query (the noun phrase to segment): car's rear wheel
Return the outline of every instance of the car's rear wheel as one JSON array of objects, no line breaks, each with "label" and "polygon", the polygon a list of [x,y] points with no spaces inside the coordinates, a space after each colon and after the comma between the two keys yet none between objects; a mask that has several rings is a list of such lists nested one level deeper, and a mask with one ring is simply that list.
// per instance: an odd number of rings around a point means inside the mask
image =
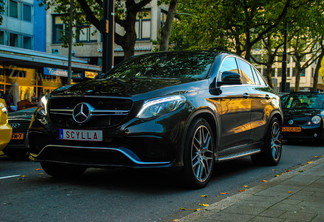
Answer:
[{"label": "car's rear wheel", "polygon": [[184,169],[183,173],[184,185],[191,188],[202,188],[207,184],[211,177],[213,172],[214,164],[214,140],[212,130],[208,122],[204,119],[201,118],[194,121],[191,125],[188,131],[185,144],[184,157]]},{"label": "car's rear wheel", "polygon": [[83,174],[86,169],[86,167],[73,165],[57,163],[47,162],[42,162],[40,163],[44,171],[48,174],[54,177],[67,178],[72,178],[77,177]]},{"label": "car's rear wheel", "polygon": [[277,165],[279,162],[281,157],[282,151],[282,142],[281,125],[279,121],[275,116],[271,121],[270,125],[265,138],[265,142],[260,154],[255,155],[251,156],[252,160],[257,164],[266,165]]}]

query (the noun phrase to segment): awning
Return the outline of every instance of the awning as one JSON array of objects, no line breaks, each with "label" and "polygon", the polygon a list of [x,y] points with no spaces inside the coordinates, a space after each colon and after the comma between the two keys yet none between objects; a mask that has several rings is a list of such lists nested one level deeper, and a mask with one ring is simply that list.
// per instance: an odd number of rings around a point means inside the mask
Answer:
[{"label": "awning", "polygon": [[[24,65],[30,67],[48,67],[64,69],[68,69],[68,57],[59,55],[31,50],[21,48],[13,47],[2,45],[0,45],[0,62],[11,63],[9,64],[20,66]],[[100,66],[93,65],[89,64],[86,60],[78,58],[73,57],[71,62],[71,66],[73,70],[86,71],[92,71],[97,72],[101,71]]]}]

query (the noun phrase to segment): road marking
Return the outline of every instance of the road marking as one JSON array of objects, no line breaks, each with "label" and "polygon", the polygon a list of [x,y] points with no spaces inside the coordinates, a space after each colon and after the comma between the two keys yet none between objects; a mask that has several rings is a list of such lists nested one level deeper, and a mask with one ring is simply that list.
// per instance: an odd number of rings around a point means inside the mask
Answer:
[{"label": "road marking", "polygon": [[14,178],[15,177],[19,177],[22,175],[10,175],[12,176],[8,176],[0,177],[0,181],[2,179]]}]

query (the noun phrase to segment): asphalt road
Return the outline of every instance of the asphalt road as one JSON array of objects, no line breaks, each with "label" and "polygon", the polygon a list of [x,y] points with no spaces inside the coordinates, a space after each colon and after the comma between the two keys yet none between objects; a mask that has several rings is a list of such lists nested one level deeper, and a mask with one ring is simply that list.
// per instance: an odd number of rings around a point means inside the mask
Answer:
[{"label": "asphalt road", "polygon": [[305,164],[319,156],[324,155],[324,145],[311,146],[305,143],[303,144],[285,144],[281,161],[278,166],[272,167],[255,166],[248,157],[216,165],[216,170],[208,186],[199,190],[192,190],[184,189],[175,182],[176,178],[167,173],[158,171],[119,169],[89,169],[82,177],[72,180],[58,180],[47,175],[40,169],[40,165],[34,162],[10,160],[5,156],[0,157],[0,222],[19,221],[47,222],[56,221],[93,221],[97,222],[104,221],[112,222],[119,221],[143,222],[150,221],[172,221],[205,206],[199,206],[199,204],[210,204],[261,183],[289,170]]}]

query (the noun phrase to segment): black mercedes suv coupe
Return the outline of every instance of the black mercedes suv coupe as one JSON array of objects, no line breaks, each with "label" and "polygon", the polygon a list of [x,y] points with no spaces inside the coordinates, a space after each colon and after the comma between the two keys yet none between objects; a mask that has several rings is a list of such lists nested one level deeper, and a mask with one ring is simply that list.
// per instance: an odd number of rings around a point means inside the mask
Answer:
[{"label": "black mercedes suv coupe", "polygon": [[180,174],[181,182],[186,186],[197,188],[205,186],[211,178],[215,162],[237,158],[250,155],[256,164],[277,165],[280,159],[282,150],[281,137],[281,128],[283,120],[279,96],[269,87],[255,67],[240,57],[227,52],[160,52],[131,57],[100,77],[84,82],[59,88],[42,98],[42,105],[34,115],[28,133],[31,160],[39,161],[45,172],[55,177],[67,177],[80,176],[88,167],[169,168]]}]

